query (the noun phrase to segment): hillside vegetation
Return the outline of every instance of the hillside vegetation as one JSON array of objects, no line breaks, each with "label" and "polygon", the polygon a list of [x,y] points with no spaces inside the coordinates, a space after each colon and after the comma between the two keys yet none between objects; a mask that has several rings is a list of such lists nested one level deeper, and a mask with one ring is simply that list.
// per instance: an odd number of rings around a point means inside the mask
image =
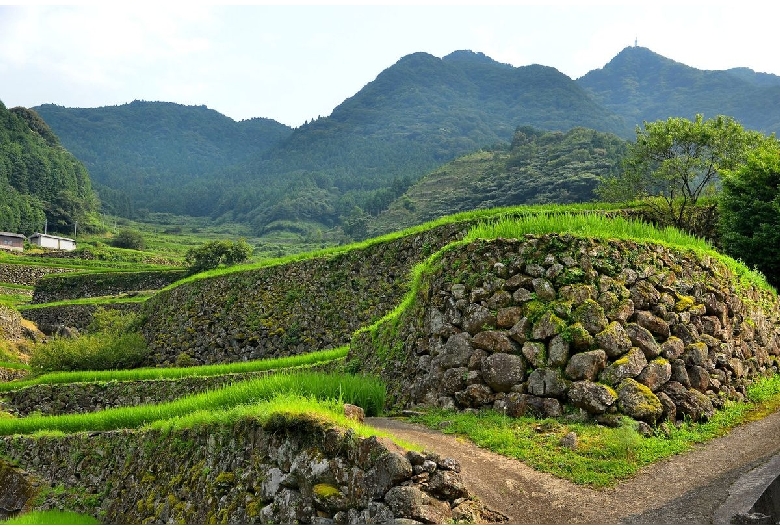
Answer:
[{"label": "hillside vegetation", "polygon": [[[780,87],[777,76],[740,69],[705,71],[682,65],[640,46],[623,49],[610,63],[574,81],[549,66],[532,65],[515,68],[471,51],[457,51],[440,59],[425,53],[408,54],[334,109],[330,116],[319,117],[294,129],[264,118],[236,122],[204,107],[138,101],[125,105],[92,109],[70,109],[46,104],[35,109],[90,170],[107,212],[142,219],[148,211],[200,217],[219,223],[240,223],[254,235],[338,242],[357,234],[353,228],[382,213],[425,174],[454,159],[490,146],[509,143],[517,126],[563,132],[582,127],[628,139],[642,122],[673,117],[731,115],[746,127],[766,133],[776,132],[780,117],[774,109]],[[555,186],[573,201],[588,193],[589,180],[581,179],[572,191],[565,183]],[[536,192],[511,200],[547,201]],[[389,216],[375,225],[391,231],[400,227],[389,225]],[[484,205],[509,204],[508,199],[489,198]],[[453,211],[441,207],[433,216]],[[488,181],[484,192],[492,192]]]},{"label": "hillside vegetation", "polygon": [[98,205],[87,171],[83,164],[61,146],[57,137],[48,126],[35,112],[22,108],[7,109],[0,101],[0,231],[17,232],[29,235],[37,231],[43,232],[47,219],[49,229],[72,233],[76,224],[87,230],[95,224]]}]

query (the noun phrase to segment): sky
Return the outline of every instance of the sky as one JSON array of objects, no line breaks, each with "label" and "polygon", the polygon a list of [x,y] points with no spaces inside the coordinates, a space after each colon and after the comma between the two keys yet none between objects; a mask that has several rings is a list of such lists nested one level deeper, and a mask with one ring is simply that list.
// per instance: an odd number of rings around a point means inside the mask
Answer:
[{"label": "sky", "polygon": [[347,4],[185,4],[148,2],[65,5],[0,5],[0,99],[8,108],[53,103],[68,107],[95,107],[126,104],[134,100],[161,101],[206,106],[238,121],[255,117],[270,118],[293,127],[326,115],[407,54],[424,51],[440,58],[456,50],[472,50],[517,67],[533,64],[552,66],[573,79],[606,65],[621,50],[636,43],[668,58],[699,69],[721,70],[739,66],[780,75],[780,59],[776,45],[777,8],[770,2],[695,2],[655,0],[651,2],[516,2],[487,5],[398,3],[384,6],[368,2]]}]

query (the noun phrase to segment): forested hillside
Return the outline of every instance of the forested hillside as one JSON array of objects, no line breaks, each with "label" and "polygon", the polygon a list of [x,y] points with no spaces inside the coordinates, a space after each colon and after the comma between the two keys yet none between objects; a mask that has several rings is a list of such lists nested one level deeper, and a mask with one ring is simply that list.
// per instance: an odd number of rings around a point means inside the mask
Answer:
[{"label": "forested hillside", "polygon": [[594,70],[579,79],[578,83],[589,91],[605,106],[622,117],[631,125],[641,125],[643,121],[651,121],[676,116],[692,119],[695,114],[700,113],[709,118],[718,115],[734,116],[744,127],[769,134],[780,130],[780,77],[770,74],[758,73],[746,68],[738,68],[722,71],[699,70],[663,57],[644,47],[628,47],[623,50],[602,69]]},{"label": "forested hillside", "polygon": [[239,166],[250,158],[264,152],[272,145],[290,134],[291,128],[272,120],[258,118],[237,122],[204,106],[188,106],[171,103],[135,101],[125,105],[96,108],[73,109],[50,104],[40,106],[35,109],[63,140],[64,144],[88,167],[107,212],[127,217],[133,217],[138,209],[204,216],[213,196],[223,187],[215,175],[230,166]]},{"label": "forested hillside", "polygon": [[486,149],[459,158],[429,173],[412,186],[375,219],[365,218],[363,226],[353,219],[354,230],[365,228],[371,236],[425,222],[449,214],[471,210],[523,204],[561,204],[592,201],[599,178],[618,175],[628,142],[618,136],[580,127],[572,129],[565,133],[544,131],[530,127],[519,127],[515,132],[511,145]]},{"label": "forested hillside", "polygon": [[73,232],[76,222],[83,231],[94,224],[98,203],[92,188],[89,175],[83,164],[61,146],[57,137],[43,120],[33,111],[19,107],[8,110],[0,101],[0,231],[18,232],[28,235],[36,231],[43,231],[46,221],[50,231]]},{"label": "forested hillside", "polygon": [[[472,51],[457,51],[440,59],[424,52],[406,55],[327,115],[292,129],[267,118],[236,122],[212,110],[169,103],[143,102],[93,109],[70,109],[47,104],[37,108],[64,144],[89,167],[106,212],[141,218],[145,212],[167,212],[245,224],[256,235],[285,232],[303,235],[338,233],[336,226],[355,236],[398,199],[425,174],[461,156],[510,142],[518,126],[547,131],[566,131],[581,127],[631,140],[641,122],[677,116],[692,118],[695,114],[732,116],[747,128],[772,133],[780,126],[780,78],[741,67],[719,72],[696,70],[639,47],[624,48],[609,64],[575,81],[553,68],[539,65],[513,67]],[[443,215],[457,208],[550,201],[563,202],[588,195],[597,173],[586,167],[574,183],[560,172],[535,185],[537,167],[517,165],[515,171],[529,179],[517,191],[486,177],[473,182],[462,197],[441,197],[449,206],[434,209]]]},{"label": "forested hillside", "polygon": [[[579,125],[620,133],[628,131],[622,121],[605,110],[571,79],[554,69],[537,65],[515,68],[471,52],[457,52],[441,59],[421,52],[404,57],[327,116],[302,125],[281,142],[272,145],[285,134],[283,129],[273,129],[266,142],[231,151],[213,149],[191,130],[193,123],[180,116],[196,117],[193,108],[163,103],[142,103],[95,109],[69,109],[51,106],[38,107],[41,114],[91,169],[104,201],[119,212],[142,208],[246,222],[259,234],[283,222],[313,223],[329,227],[339,223],[356,207],[369,214],[377,214],[424,173],[456,157],[497,142],[508,142],[519,123],[546,129],[567,129]],[[209,110],[208,122],[202,124],[204,131],[218,126],[216,113]],[[121,198],[107,191],[107,187],[127,193]],[[186,154],[195,168],[179,160]],[[206,110],[201,108],[199,119],[206,120]]]}]

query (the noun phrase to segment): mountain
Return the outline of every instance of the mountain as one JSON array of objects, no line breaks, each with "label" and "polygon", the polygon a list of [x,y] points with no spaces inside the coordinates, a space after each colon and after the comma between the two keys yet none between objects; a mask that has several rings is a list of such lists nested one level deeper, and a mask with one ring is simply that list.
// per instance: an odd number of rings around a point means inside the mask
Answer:
[{"label": "mountain", "polygon": [[[268,119],[236,122],[210,109],[157,102],[141,102],[95,109],[69,109],[46,104],[36,109],[73,153],[86,162],[107,211],[128,216],[154,210],[248,224],[257,235],[284,229],[305,236],[378,216],[425,174],[458,157],[509,142],[518,126],[560,132],[582,127],[632,140],[636,124],[674,116],[730,114],[748,128],[773,133],[780,124],[780,78],[743,68],[720,71],[697,70],[639,47],[628,47],[602,68],[591,72],[575,81],[551,67],[536,65],[513,67],[472,51],[456,51],[442,58],[418,52],[401,58],[327,115],[293,129]],[[553,200],[554,192],[527,195],[510,195],[517,200]],[[563,202],[572,193],[549,185]],[[482,197],[479,188],[470,191]]]},{"label": "mountain", "polygon": [[221,125],[226,132],[215,131],[215,137],[232,135],[240,123],[231,125],[213,111],[164,103],[141,103],[94,109],[67,109],[48,105],[36,108],[74,153],[81,157],[89,167],[105,202],[112,202],[108,188],[124,192],[134,207],[234,220],[252,225],[258,234],[281,222],[290,221],[334,226],[354,206],[375,215],[422,174],[454,158],[487,145],[508,141],[519,123],[545,129],[567,129],[579,125],[620,133],[630,131],[619,119],[597,103],[577,83],[555,69],[537,65],[517,68],[497,62],[481,54],[460,50],[441,59],[422,52],[405,56],[328,115],[291,131],[273,129],[266,142],[255,141],[253,147],[237,141],[232,153],[203,138],[203,132]]},{"label": "mountain", "polygon": [[187,204],[187,198],[180,195],[180,189],[204,177],[213,181],[213,175],[231,165],[239,164],[289,135],[291,131],[289,127],[269,119],[254,119],[237,122],[204,106],[188,106],[171,103],[135,101],[129,104],[97,108],[68,108],[50,104],[33,108],[57,133],[70,151],[87,165],[108,212],[130,217],[139,208],[155,211],[191,212],[195,215],[208,196],[200,197]]},{"label": "mountain", "polygon": [[603,105],[633,125],[641,125],[643,121],[652,121],[676,116],[692,119],[698,112],[709,118],[718,115],[732,116],[746,128],[761,131],[768,134],[780,130],[780,77],[769,74],[757,73],[745,67],[721,71],[699,70],[666,58],[642,47],[626,47],[602,69],[593,70],[576,81],[591,93]]},{"label": "mountain", "polygon": [[577,127],[566,132],[541,130],[530,127],[519,127],[514,134],[511,145],[482,150],[460,157],[424,176],[380,214],[366,222],[367,235],[377,235],[423,223],[446,215],[465,211],[523,204],[538,204],[587,202],[595,199],[594,190],[601,177],[615,176],[619,172],[622,159],[626,152],[628,141],[613,134]]},{"label": "mountain", "polygon": [[8,109],[0,101],[0,231],[30,234],[44,229],[46,222],[51,231],[73,233],[76,223],[83,230],[89,230],[95,222],[94,217],[98,209],[97,199],[92,189],[90,177],[83,164],[62,147],[57,137],[46,123],[33,111],[19,107]]}]

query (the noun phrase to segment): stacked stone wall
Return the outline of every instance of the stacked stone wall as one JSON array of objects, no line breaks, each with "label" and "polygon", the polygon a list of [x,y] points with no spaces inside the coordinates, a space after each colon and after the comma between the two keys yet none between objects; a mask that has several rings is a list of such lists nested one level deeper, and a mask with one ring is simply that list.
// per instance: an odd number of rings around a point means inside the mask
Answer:
[{"label": "stacked stone wall", "polygon": [[746,385],[765,374],[776,373],[780,341],[780,323],[776,294],[743,284],[721,261],[657,245],[615,240],[603,241],[560,235],[518,240],[478,241],[446,253],[428,275],[414,305],[397,321],[387,322],[374,331],[361,334],[352,343],[349,359],[358,359],[366,372],[379,373],[390,385],[390,401],[395,407],[436,406],[452,409],[494,409],[513,415],[559,416],[576,410],[604,420],[621,413],[651,424],[667,419],[707,420],[726,400],[743,400]]},{"label": "stacked stone wall", "polygon": [[278,416],[261,425],[257,420],[242,420],[229,425],[208,425],[172,431],[146,430],[74,434],[57,437],[0,437],[0,455],[22,466],[40,487],[40,508],[68,509],[92,515],[105,524],[288,524],[309,523],[370,524],[496,522],[499,518],[482,519],[490,514],[473,501],[460,476],[460,465],[451,459],[404,450],[383,439],[357,437],[353,431],[326,425],[304,417],[287,418]]}]

